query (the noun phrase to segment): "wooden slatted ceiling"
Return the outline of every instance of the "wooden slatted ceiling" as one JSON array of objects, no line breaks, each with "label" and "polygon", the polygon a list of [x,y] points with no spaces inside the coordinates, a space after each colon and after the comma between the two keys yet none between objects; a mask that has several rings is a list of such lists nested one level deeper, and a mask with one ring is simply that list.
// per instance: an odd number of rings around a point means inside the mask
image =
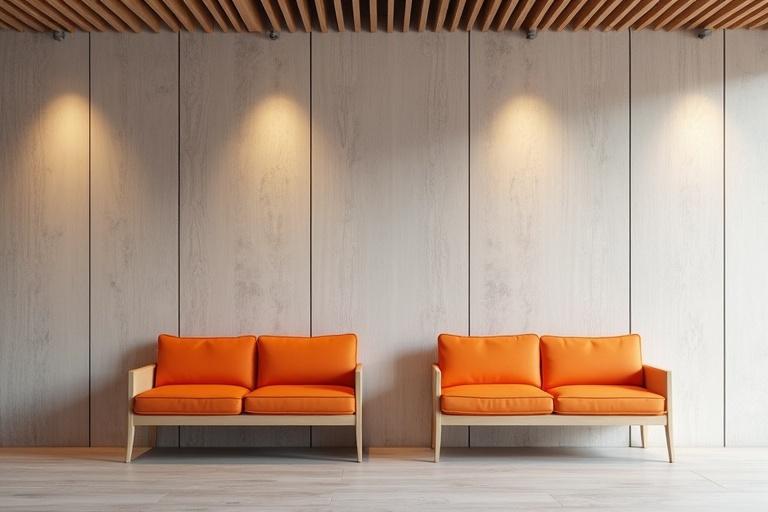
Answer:
[{"label": "wooden slatted ceiling", "polygon": [[755,28],[768,28],[768,0],[0,0],[0,30],[33,31],[114,31],[121,32],[160,31],[249,32],[282,31],[355,31],[439,31],[572,30],[671,30]]}]

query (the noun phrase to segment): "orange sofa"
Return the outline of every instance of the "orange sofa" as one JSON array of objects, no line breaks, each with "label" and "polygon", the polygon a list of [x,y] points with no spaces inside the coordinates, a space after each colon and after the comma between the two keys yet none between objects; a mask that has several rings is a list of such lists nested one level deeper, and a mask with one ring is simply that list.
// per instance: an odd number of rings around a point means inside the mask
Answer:
[{"label": "orange sofa", "polygon": [[673,462],[671,398],[671,372],[642,364],[640,336],[632,334],[614,337],[592,338],[541,336],[530,334],[507,336],[473,337],[442,334],[438,340],[438,364],[433,365],[433,445],[435,462],[439,462],[442,425],[476,426],[481,425],[640,425],[642,445],[646,447],[646,428],[650,425],[665,425],[669,462]]},{"label": "orange sofa", "polygon": [[312,337],[246,336],[227,338],[181,338],[160,334],[158,341],[157,363],[129,371],[129,405],[126,462],[131,461],[136,426],[184,426],[343,425],[355,426],[358,462],[362,461],[362,365],[357,363],[357,340],[354,334]]}]

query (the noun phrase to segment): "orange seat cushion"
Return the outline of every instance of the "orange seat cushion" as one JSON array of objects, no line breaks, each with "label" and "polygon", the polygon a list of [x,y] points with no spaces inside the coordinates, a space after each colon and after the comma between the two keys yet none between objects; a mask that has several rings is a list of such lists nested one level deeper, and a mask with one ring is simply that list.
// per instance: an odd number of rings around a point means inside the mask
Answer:
[{"label": "orange seat cushion", "polygon": [[536,334],[482,337],[478,336],[461,336],[446,334],[441,334],[438,339],[438,363],[442,373],[442,386],[447,387],[468,384],[527,384],[541,387],[539,338]]},{"label": "orange seat cushion", "polygon": [[255,387],[255,375],[256,339],[253,335],[227,338],[181,338],[163,334],[159,336],[155,386],[194,384],[214,384],[240,386],[251,389]]},{"label": "orange seat cushion", "polygon": [[442,389],[441,404],[441,409],[444,414],[467,415],[515,415],[550,414],[553,410],[553,401],[550,395],[536,386],[521,384],[471,384],[454,386]]},{"label": "orange seat cushion", "polygon": [[337,414],[355,414],[355,393],[353,388],[345,386],[327,385],[272,385],[264,387],[257,388],[246,395],[244,401],[244,412],[255,414],[312,414],[316,415]]},{"label": "orange seat cushion", "polygon": [[660,415],[665,413],[665,400],[663,396],[650,392],[645,388],[634,386],[606,385],[572,385],[559,387],[548,390],[554,398],[554,411],[559,414],[594,415]]},{"label": "orange seat cushion", "polygon": [[242,399],[249,391],[246,387],[226,385],[190,384],[188,385],[170,385],[157,387],[137,395],[134,399],[134,412],[138,414],[159,415],[236,415],[242,413]]},{"label": "orange seat cushion", "polygon": [[312,384],[332,385],[353,387],[355,369],[357,362],[357,337],[353,334],[306,337],[261,336],[258,341],[258,369],[257,386]]},{"label": "orange seat cushion", "polygon": [[543,389],[549,389],[566,385],[593,384],[643,386],[643,373],[639,335],[626,335],[614,337],[589,338],[541,336],[541,358]]}]

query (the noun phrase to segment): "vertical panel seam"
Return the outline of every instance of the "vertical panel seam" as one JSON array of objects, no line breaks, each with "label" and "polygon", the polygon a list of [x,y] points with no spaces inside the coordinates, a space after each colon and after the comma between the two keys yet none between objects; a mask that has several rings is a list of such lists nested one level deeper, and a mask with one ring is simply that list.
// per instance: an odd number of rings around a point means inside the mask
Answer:
[{"label": "vertical panel seam", "polygon": [[[467,223],[468,239],[467,237],[467,334],[471,336],[471,32],[468,30],[467,35],[467,124]],[[467,426],[467,446],[471,448],[471,426]]]},{"label": "vertical panel seam", "polygon": [[[628,196],[628,325],[630,334],[633,330],[632,323],[632,30],[630,26],[628,29],[628,134]],[[630,425],[629,430],[629,446],[632,447],[632,428]]]},{"label": "vertical panel seam", "polygon": [[723,245],[723,274],[722,278],[723,294],[723,403],[723,446],[727,446],[727,401],[726,397],[727,381],[727,369],[726,365],[727,347],[727,314],[726,274],[727,270],[726,261],[727,255],[726,238],[727,234],[726,217],[727,213],[726,208],[726,188],[727,184],[726,179],[726,93],[727,83],[726,78],[727,68],[726,61],[727,57],[726,46],[726,33],[723,29],[723,47],[722,108],[722,124],[723,122],[722,141],[722,176],[723,225],[722,229]]},{"label": "vertical panel seam", "polygon": [[[313,167],[312,163],[313,159],[313,81],[312,33],[310,31],[309,36],[309,335],[313,337],[313,236]],[[309,447],[312,448],[313,442],[313,428],[310,424],[309,429]]]},{"label": "vertical panel seam", "polygon": [[[181,30],[177,35],[177,332],[179,337],[181,333],[181,264],[180,260],[181,256],[181,135],[181,58],[180,54],[181,38]],[[177,446],[181,448],[181,425],[177,429]]]},{"label": "vertical panel seam", "polygon": [[92,251],[92,163],[91,121],[92,99],[91,85],[92,81],[91,44],[91,34],[89,31],[88,36],[88,144],[88,447],[92,446],[92,374],[91,370],[92,362]]}]

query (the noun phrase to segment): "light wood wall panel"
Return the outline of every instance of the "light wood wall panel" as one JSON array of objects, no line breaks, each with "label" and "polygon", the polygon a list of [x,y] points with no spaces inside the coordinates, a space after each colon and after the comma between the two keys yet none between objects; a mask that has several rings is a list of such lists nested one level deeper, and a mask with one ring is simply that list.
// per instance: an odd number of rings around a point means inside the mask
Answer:
[{"label": "light wood wall panel", "polygon": [[[91,35],[91,289],[91,441],[93,445],[119,445],[125,442],[127,403],[127,370],[155,362],[156,335],[161,332],[177,333],[178,326],[178,35],[167,32],[158,34],[131,34],[101,33]],[[165,429],[159,444],[177,444],[177,428]],[[146,429],[139,429],[138,445],[145,441]]]},{"label": "light wood wall panel", "polygon": [[[626,333],[629,328],[629,178],[628,34],[570,33],[528,41],[520,33],[471,34],[471,95],[470,322],[472,335],[535,332],[540,334],[603,335]],[[627,428],[475,428],[471,429],[471,445],[557,445],[628,444]]]},{"label": "light wood wall panel", "polygon": [[[181,206],[180,215],[181,245],[180,310],[182,335],[226,335],[274,333],[308,335],[310,328],[310,205],[309,34],[283,34],[277,42],[251,35],[185,33],[181,35]],[[283,444],[309,444],[308,427],[271,429],[182,428],[182,445]]]},{"label": "light wood wall panel", "polygon": [[[717,32],[702,41],[690,33],[632,33],[632,177],[632,329],[643,335],[644,358],[647,362],[673,370],[676,439],[679,445],[723,445],[723,67],[723,33]],[[661,429],[652,429],[655,442],[661,441]]]},{"label": "light wood wall panel", "polygon": [[66,46],[45,35],[0,32],[0,214],[0,403],[0,445],[84,446],[88,444],[88,107],[88,34],[69,34]]},{"label": "light wood wall panel", "polygon": [[768,365],[768,346],[763,335],[768,329],[768,269],[766,256],[768,249],[768,133],[766,126],[768,110],[768,33],[748,31],[734,31],[726,33],[726,144],[726,341],[726,443],[733,446],[768,445],[768,414],[764,406],[768,401],[768,389],[765,385],[765,369]]},{"label": "light wood wall panel", "polygon": [[[365,364],[364,393],[364,440],[370,446],[428,445],[430,436],[430,364],[435,361],[436,335],[440,332],[467,332],[467,34],[403,34],[396,36],[377,34],[326,34],[313,40],[313,333],[352,331],[359,335],[359,359]],[[322,439],[322,429],[314,429],[317,444],[329,443],[332,439]]]}]

